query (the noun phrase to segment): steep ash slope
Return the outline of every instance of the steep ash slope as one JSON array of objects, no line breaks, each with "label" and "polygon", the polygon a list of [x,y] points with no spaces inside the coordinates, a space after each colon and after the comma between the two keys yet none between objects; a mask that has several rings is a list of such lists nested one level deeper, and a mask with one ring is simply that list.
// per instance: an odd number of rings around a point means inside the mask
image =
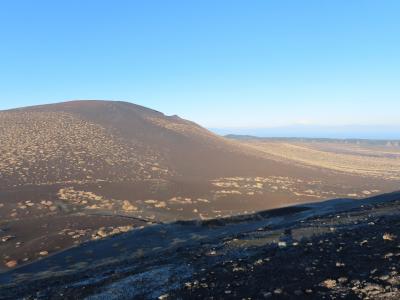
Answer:
[{"label": "steep ash slope", "polygon": [[[160,112],[130,103],[117,101],[94,101],[77,101],[19,109],[14,112],[27,112],[66,113],[74,116],[86,122],[100,126],[116,137],[144,146],[153,152],[156,158],[167,164],[174,174],[186,177],[195,177],[203,179],[209,177],[216,177],[251,170],[255,172],[265,170],[266,167],[280,167],[275,164],[255,158],[251,155],[243,155],[252,150],[218,136],[192,122],[182,119],[177,116],[167,116]],[[134,149],[131,154],[136,155],[142,154],[143,148]]]}]

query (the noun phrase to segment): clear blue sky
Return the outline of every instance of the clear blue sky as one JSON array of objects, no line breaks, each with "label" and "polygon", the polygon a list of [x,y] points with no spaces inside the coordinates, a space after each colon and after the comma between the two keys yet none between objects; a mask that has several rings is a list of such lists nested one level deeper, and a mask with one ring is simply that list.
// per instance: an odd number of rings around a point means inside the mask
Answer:
[{"label": "clear blue sky", "polygon": [[29,1],[10,0],[0,2],[0,109],[75,99],[113,99],[130,101],[159,110],[167,114],[177,114],[208,127],[262,127],[301,124],[343,125],[348,124],[400,124],[400,1],[337,0],[333,1],[263,0],[235,1],[209,0],[174,1],[130,0],[103,1],[99,0]]}]

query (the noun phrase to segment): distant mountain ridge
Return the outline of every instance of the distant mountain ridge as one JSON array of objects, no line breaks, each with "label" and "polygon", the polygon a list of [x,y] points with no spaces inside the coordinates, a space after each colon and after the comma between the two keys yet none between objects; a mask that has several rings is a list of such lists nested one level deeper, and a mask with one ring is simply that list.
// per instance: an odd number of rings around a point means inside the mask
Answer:
[{"label": "distant mountain ridge", "polygon": [[376,139],[356,139],[346,138],[342,139],[332,138],[328,138],[294,137],[266,137],[247,135],[229,134],[224,136],[229,139],[240,140],[254,140],[277,141],[314,142],[325,142],[350,144],[371,145],[375,145],[395,147],[400,147],[400,139],[391,139],[387,140],[383,139],[384,140]]},{"label": "distant mountain ridge", "polygon": [[321,138],[344,139],[362,139],[385,140],[400,140],[400,125],[396,124],[390,125],[351,125],[335,126],[313,125],[297,124],[299,125],[282,126],[262,128],[211,128],[209,129],[217,134],[224,135],[232,134],[241,135],[247,135],[263,137],[285,137],[308,138]]}]

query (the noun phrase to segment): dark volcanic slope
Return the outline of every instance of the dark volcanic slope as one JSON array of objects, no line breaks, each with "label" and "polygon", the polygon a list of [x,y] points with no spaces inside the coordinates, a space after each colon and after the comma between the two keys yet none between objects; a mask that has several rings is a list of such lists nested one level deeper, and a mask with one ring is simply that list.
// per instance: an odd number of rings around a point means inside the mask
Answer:
[{"label": "dark volcanic slope", "polygon": [[210,147],[221,147],[218,143],[218,138],[193,123],[174,117],[167,117],[161,113],[132,104],[121,102],[91,101],[76,101],[66,103],[13,110],[0,113],[1,134],[3,148],[0,183],[2,187],[31,184],[49,184],[61,182],[94,182],[98,180],[114,181],[139,180],[154,178],[166,178],[179,174],[185,175],[194,169],[196,164],[190,164],[197,152],[203,152],[208,156]]},{"label": "dark volcanic slope", "polygon": [[159,112],[126,102],[98,101],[73,101],[64,103],[31,107],[0,112],[0,135],[2,143],[2,153],[0,181],[0,187],[20,186],[30,184],[50,184],[62,182],[93,182],[97,180],[118,181],[169,178],[173,176],[205,178],[215,178],[235,174],[245,175],[250,173],[265,172],[266,169],[276,169],[280,167],[272,162],[264,161],[260,164],[260,160],[248,155],[242,155],[248,150],[236,144],[217,136],[195,124],[175,116],[166,116]]},{"label": "dark volcanic slope", "polygon": [[159,112],[126,102],[100,101],[73,101],[64,103],[31,107],[0,112],[0,138],[2,145],[0,165],[0,187],[4,189],[17,186],[38,185],[51,185],[57,183],[95,183],[100,181],[117,182],[179,178],[186,181],[192,178],[203,181],[230,176],[290,176],[298,178],[327,177],[318,170],[312,170],[259,157],[257,151],[230,140],[215,135],[194,123],[175,116],[166,116]]},{"label": "dark volcanic slope", "polygon": [[181,222],[170,224],[156,225],[99,241],[90,242],[39,261],[0,275],[0,299],[86,299],[297,299],[400,299],[399,257],[400,215],[400,193],[393,193],[364,200],[344,199],[261,212],[255,215],[200,222]]},{"label": "dark volcanic slope", "polygon": [[323,199],[345,197],[359,197],[397,190],[399,181],[357,176],[270,159],[255,149],[234,141],[220,137],[192,122],[129,103],[110,101],[73,101],[63,103],[0,111],[0,261],[0,269],[20,265],[91,239],[97,239],[151,223],[157,223],[176,220],[219,218],[298,203],[316,201]]}]

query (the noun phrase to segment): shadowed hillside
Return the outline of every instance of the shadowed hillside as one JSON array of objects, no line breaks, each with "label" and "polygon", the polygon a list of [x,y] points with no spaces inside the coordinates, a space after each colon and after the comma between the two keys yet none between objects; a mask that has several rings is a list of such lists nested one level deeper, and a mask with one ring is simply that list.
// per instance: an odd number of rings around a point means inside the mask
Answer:
[{"label": "shadowed hillside", "polygon": [[151,226],[101,240],[86,243],[0,275],[0,299],[165,299],[375,299],[400,299],[399,252],[400,193],[392,193],[362,200],[340,199],[261,212],[251,215],[198,222],[180,222]]}]

